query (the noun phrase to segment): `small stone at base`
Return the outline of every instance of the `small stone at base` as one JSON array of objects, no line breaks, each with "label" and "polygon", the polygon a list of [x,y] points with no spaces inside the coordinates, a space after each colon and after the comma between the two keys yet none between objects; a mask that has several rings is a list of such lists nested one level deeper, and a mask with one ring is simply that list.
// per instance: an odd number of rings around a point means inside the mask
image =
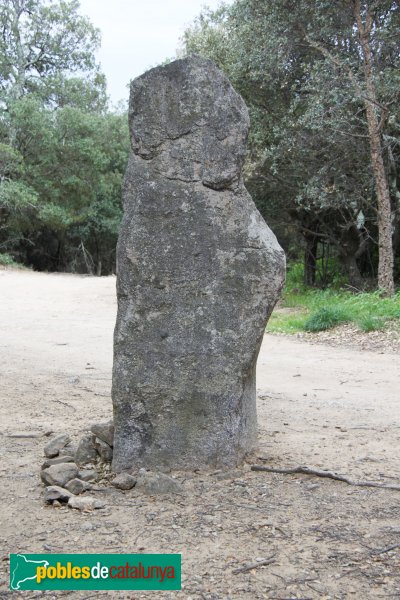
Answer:
[{"label": "small stone at base", "polygon": [[45,469],[51,466],[56,464],[67,463],[71,463],[75,462],[73,456],[70,456],[66,455],[64,456],[59,456],[54,458],[46,459],[42,465],[41,470]]},{"label": "small stone at base", "polygon": [[82,493],[92,488],[92,487],[88,482],[80,480],[81,479],[75,478],[74,478],[65,485],[66,489],[72,493],[72,494],[77,495]]},{"label": "small stone at base", "polygon": [[75,460],[78,465],[83,465],[95,462],[97,460],[98,456],[97,452],[93,444],[94,438],[93,434],[85,434],[79,442],[75,455]]},{"label": "small stone at base", "polygon": [[45,445],[44,449],[44,453],[47,458],[52,458],[58,455],[61,449],[65,447],[71,440],[68,434],[60,434],[51,440]]},{"label": "small stone at base", "polygon": [[113,455],[113,451],[111,447],[105,442],[95,436],[93,444],[98,453],[103,461],[109,464],[112,460]]},{"label": "small stone at base", "polygon": [[171,493],[182,493],[183,490],[182,485],[178,481],[163,473],[156,473],[148,472],[143,469],[141,469],[138,476],[136,486],[146,494],[151,495],[155,495]]},{"label": "small stone at base", "polygon": [[54,485],[64,487],[67,482],[75,478],[78,474],[78,470],[77,466],[73,463],[62,463],[60,464],[53,465],[41,471],[41,478],[45,485]]},{"label": "small stone at base", "polygon": [[131,475],[127,473],[121,473],[116,475],[116,476],[112,482],[112,484],[115,488],[123,490],[128,490],[133,488],[136,484],[136,479]]},{"label": "small stone at base", "polygon": [[70,508],[74,508],[84,512],[88,512],[97,509],[103,508],[107,505],[105,503],[100,501],[93,497],[89,496],[77,497],[73,496],[68,500],[68,505]]},{"label": "small stone at base", "polygon": [[90,429],[93,434],[107,444],[112,447],[113,446],[114,432],[114,428],[113,421],[107,421],[109,422],[97,423],[92,425]]},{"label": "small stone at base", "polygon": [[79,471],[78,476],[79,479],[85,481],[91,481],[96,480],[96,479],[98,475],[97,471],[93,469],[84,469]]},{"label": "small stone at base", "polygon": [[68,502],[73,495],[71,492],[59,486],[50,486],[46,487],[44,494],[44,499],[46,503],[51,504],[57,501],[63,503]]}]

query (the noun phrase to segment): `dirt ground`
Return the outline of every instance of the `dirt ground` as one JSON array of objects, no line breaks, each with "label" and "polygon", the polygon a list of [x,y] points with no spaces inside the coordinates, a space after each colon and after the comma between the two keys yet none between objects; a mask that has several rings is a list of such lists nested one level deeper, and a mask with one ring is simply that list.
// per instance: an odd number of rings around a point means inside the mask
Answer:
[{"label": "dirt ground", "polygon": [[[231,472],[175,473],[183,483],[183,493],[177,496],[147,497],[134,490],[123,492],[108,486],[91,493],[106,502],[106,508],[89,513],[44,505],[39,473],[48,432],[68,432],[76,442],[91,423],[111,417],[112,335],[116,310],[114,277],[98,278],[4,270],[0,272],[0,526],[0,598],[127,598],[206,600],[400,598],[400,491],[355,486],[307,475],[289,475],[250,471],[250,463],[284,468],[299,465],[335,470],[354,479],[400,484],[399,357],[395,354],[334,347],[286,337],[266,336],[258,362],[259,451],[248,465]],[[183,586],[182,592],[8,592],[8,556],[8,552],[120,552],[182,552]],[[273,563],[234,575],[233,570],[273,555]]]}]

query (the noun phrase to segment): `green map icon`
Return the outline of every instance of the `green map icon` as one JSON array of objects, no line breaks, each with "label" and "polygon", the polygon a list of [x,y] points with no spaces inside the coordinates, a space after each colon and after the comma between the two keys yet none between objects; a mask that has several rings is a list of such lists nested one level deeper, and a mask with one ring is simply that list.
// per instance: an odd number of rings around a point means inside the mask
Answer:
[{"label": "green map icon", "polygon": [[24,583],[32,580],[36,580],[36,570],[38,566],[48,567],[50,563],[46,560],[34,560],[28,559],[22,554],[13,555],[13,559],[10,565],[10,570],[12,569],[10,576],[10,588],[14,590],[19,590],[28,589],[24,587]]}]

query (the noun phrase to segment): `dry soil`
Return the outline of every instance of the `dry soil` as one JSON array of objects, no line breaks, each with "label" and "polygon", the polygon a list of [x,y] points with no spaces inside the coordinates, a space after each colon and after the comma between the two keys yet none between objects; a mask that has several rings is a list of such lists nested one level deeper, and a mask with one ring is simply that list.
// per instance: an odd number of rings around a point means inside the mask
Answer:
[{"label": "dry soil", "polygon": [[[112,335],[116,312],[115,279],[0,270],[0,478],[0,598],[145,598],[218,600],[384,598],[400,597],[400,491],[355,486],[314,476],[277,474],[250,471],[251,463],[283,468],[301,465],[334,470],[355,479],[400,484],[399,357],[395,354],[333,347],[286,337],[265,336],[258,364],[259,450],[246,466],[231,472],[174,473],[183,483],[183,493],[177,496],[145,497],[134,490],[122,492],[106,484],[93,493],[106,502],[106,508],[88,513],[43,504],[39,470],[49,432],[68,432],[76,442],[92,422],[111,418]],[[12,552],[125,552],[177,552],[182,554],[183,586],[182,592],[8,592],[8,554]],[[235,575],[234,570],[272,556],[274,562]]]}]

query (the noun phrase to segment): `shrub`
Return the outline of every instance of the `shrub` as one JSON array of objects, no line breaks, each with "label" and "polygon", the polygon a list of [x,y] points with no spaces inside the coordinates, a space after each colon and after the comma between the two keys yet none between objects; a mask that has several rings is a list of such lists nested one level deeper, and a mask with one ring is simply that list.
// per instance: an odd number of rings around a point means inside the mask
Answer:
[{"label": "shrub", "polygon": [[304,324],[304,330],[311,332],[315,332],[329,329],[334,327],[349,320],[349,315],[341,309],[336,307],[331,307],[327,307],[321,308],[311,315]]},{"label": "shrub", "polygon": [[365,332],[369,332],[383,329],[386,323],[386,319],[382,316],[366,315],[357,321],[358,326],[361,330]]}]

